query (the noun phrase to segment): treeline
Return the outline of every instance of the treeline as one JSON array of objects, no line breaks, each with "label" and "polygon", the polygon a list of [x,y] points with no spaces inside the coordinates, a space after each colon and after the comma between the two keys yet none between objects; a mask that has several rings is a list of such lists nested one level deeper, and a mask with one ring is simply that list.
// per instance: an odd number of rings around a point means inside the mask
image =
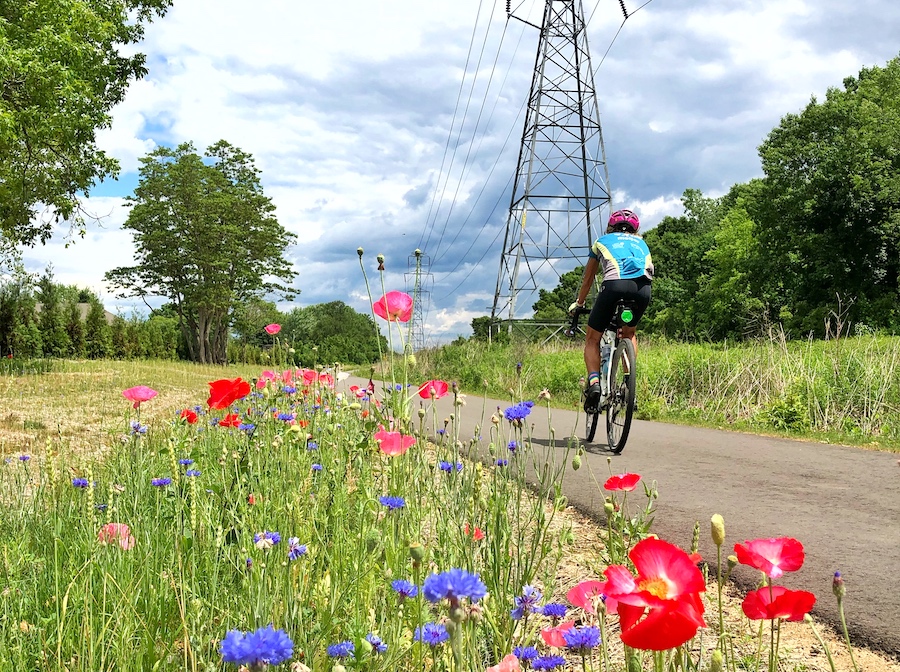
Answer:
[{"label": "treeline", "polygon": [[135,315],[129,318],[108,313],[97,295],[89,290],[55,283],[49,268],[36,283],[33,277],[19,270],[0,284],[0,353],[4,357],[24,358],[125,359],[144,358],[177,359],[179,335],[177,321],[163,316],[151,316],[148,320]]},{"label": "treeline", "polygon": [[[54,282],[51,268],[38,279],[20,269],[0,282],[0,356],[21,359],[54,358],[89,359],[192,359],[172,306],[166,305],[145,316],[135,314],[127,318],[107,312],[96,294],[89,290]],[[341,301],[279,311],[275,303],[255,298],[238,304],[231,315],[227,351],[229,363],[274,364],[305,366],[336,363],[358,365],[376,362],[389,347],[370,316],[362,315]],[[280,330],[274,336],[266,332],[265,326],[279,324]]]},{"label": "treeline", "polygon": [[[777,327],[791,337],[825,337],[848,332],[872,331],[895,334],[900,328],[900,75],[900,57],[881,67],[867,68],[828,91],[823,101],[812,100],[800,114],[787,114],[759,147],[763,177],[733,186],[725,196],[710,198],[693,189],[683,193],[684,215],[667,218],[644,235],[657,269],[652,302],[641,329],[675,338],[717,340],[757,336]],[[539,319],[561,319],[581,280],[580,268],[564,276],[557,289],[542,292],[534,308]]]}]

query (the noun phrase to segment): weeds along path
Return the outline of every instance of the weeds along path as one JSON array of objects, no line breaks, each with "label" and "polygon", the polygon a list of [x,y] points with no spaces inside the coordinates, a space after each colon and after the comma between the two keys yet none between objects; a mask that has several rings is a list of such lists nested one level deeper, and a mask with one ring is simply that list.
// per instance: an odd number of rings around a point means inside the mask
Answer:
[{"label": "weeds along path", "polygon": [[[897,454],[840,446],[796,441],[635,420],[625,451],[619,456],[612,455],[602,442],[587,446],[580,471],[567,470],[563,490],[572,505],[591,517],[603,519],[603,482],[611,473],[638,472],[647,482],[658,481],[659,495],[653,531],[668,541],[689,549],[695,521],[701,522],[700,553],[714,563],[715,549],[708,532],[710,517],[717,513],[724,517],[727,537],[723,552],[732,553],[734,544],[757,538],[791,536],[804,543],[806,562],[798,572],[786,574],[780,582],[788,588],[812,591],[817,597],[814,615],[839,628],[837,606],[831,588],[834,571],[841,571],[848,592],[843,605],[852,640],[900,659],[900,489],[900,466]],[[528,419],[534,444],[550,445],[550,426],[561,452],[572,434],[582,436],[583,416],[571,410],[548,409],[536,404]],[[477,426],[488,427],[491,413],[510,406],[510,402],[469,395],[459,413],[460,439],[472,439]],[[741,589],[755,588],[760,576],[748,567],[738,566],[732,577]],[[437,401],[438,413],[447,418],[454,411],[451,395]],[[597,437],[606,437],[602,426]]]}]

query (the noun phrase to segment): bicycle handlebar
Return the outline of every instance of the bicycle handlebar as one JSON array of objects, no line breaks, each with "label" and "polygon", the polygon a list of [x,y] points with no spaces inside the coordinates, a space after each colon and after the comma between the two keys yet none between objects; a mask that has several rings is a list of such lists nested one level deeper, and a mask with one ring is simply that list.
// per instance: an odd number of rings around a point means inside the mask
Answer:
[{"label": "bicycle handlebar", "polygon": [[579,320],[580,316],[589,314],[591,312],[589,308],[583,307],[579,307],[574,311],[569,328],[565,332],[568,337],[573,337],[577,334],[579,326]]}]

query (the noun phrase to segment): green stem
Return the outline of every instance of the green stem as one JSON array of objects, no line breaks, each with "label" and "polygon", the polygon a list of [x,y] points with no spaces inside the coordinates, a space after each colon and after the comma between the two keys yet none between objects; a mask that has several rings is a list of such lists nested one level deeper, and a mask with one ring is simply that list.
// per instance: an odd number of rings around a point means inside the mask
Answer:
[{"label": "green stem", "polygon": [[836,667],[829,648],[816,628],[809,614],[806,614],[804,619],[809,625],[814,635],[824,650],[832,672],[836,672]]},{"label": "green stem", "polygon": [[839,595],[837,599],[837,603],[843,632],[845,640],[851,659],[853,666],[855,672],[858,672],[858,667],[854,655],[850,640],[844,612],[842,599]]}]

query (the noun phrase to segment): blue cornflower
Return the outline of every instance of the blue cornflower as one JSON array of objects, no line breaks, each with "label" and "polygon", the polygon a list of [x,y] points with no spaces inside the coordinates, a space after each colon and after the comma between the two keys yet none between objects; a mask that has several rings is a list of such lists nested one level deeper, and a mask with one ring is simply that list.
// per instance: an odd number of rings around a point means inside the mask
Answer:
[{"label": "blue cornflower", "polygon": [[213,417],[210,421],[210,425],[213,426],[217,426],[219,423],[219,418],[217,417]]},{"label": "blue cornflower", "polygon": [[530,661],[538,657],[539,653],[535,647],[531,646],[518,646],[513,648],[513,654],[521,661]]},{"label": "blue cornflower", "polygon": [[235,630],[229,631],[219,645],[223,661],[240,665],[258,666],[263,665],[277,665],[290,659],[293,655],[293,643],[287,634],[282,630],[275,630],[271,624],[254,632],[245,633]]},{"label": "blue cornflower", "polygon": [[190,469],[185,472],[186,477],[196,477],[201,475],[201,471],[194,469]]},{"label": "blue cornflower", "polygon": [[318,445],[316,442],[312,441],[308,441],[307,445],[307,449],[311,451],[317,450],[318,449]]},{"label": "blue cornflower", "polygon": [[564,618],[567,612],[567,608],[566,605],[559,603],[548,603],[541,608],[541,613],[545,616],[556,619]]},{"label": "blue cornflower", "polygon": [[253,562],[252,558],[248,557],[245,563],[248,570],[252,568],[253,564]]},{"label": "blue cornflower", "polygon": [[566,643],[566,647],[584,653],[600,644],[601,637],[599,628],[595,626],[577,626],[571,628],[563,633],[563,637]]},{"label": "blue cornflower", "polygon": [[430,575],[425,579],[423,587],[423,594],[428,601],[435,603],[447,598],[452,604],[457,603],[460,598],[467,597],[475,603],[487,594],[486,586],[481,581],[478,574],[472,574],[462,569],[454,568],[449,571]]},{"label": "blue cornflower", "polygon": [[515,453],[518,447],[518,443],[514,440],[509,442],[507,447],[510,453]]},{"label": "blue cornflower", "polygon": [[404,498],[397,496],[380,496],[379,502],[390,510],[400,509],[405,507],[405,502]]},{"label": "blue cornflower", "polygon": [[299,538],[295,537],[290,537],[288,541],[288,558],[291,562],[307,554],[307,546],[299,543]]},{"label": "blue cornflower", "polygon": [[416,627],[414,634],[414,640],[435,647],[449,639],[449,635],[445,626],[439,623],[428,622],[421,627]]},{"label": "blue cornflower", "polygon": [[532,660],[531,665],[533,670],[551,670],[565,665],[565,660],[562,656],[556,655],[552,655],[548,656],[541,656]]},{"label": "blue cornflower", "polygon": [[277,419],[282,421],[289,422],[294,420],[296,416],[292,413],[281,412],[277,414]]},{"label": "blue cornflower", "polygon": [[108,505],[104,503],[100,503],[95,505],[95,509],[99,511],[105,511],[108,507]]},{"label": "blue cornflower", "polygon": [[418,593],[418,587],[414,584],[406,580],[398,579],[391,582],[392,590],[396,591],[401,598],[408,598],[415,597]]},{"label": "blue cornflower", "polygon": [[244,431],[248,433],[252,433],[255,429],[255,425],[251,423],[241,423],[238,427],[239,430]]},{"label": "blue cornflower", "polygon": [[442,428],[441,428],[437,430],[437,434],[441,436],[445,435],[446,433],[446,429]]},{"label": "blue cornflower", "polygon": [[323,470],[322,464],[318,464],[316,463],[311,465],[312,472],[313,471],[318,472]]},{"label": "blue cornflower", "polygon": [[542,598],[541,592],[532,586],[526,584],[523,588],[522,594],[514,598],[515,607],[511,612],[511,616],[513,620],[520,620],[526,612],[532,612],[536,611],[536,605]]},{"label": "blue cornflower", "polygon": [[23,455],[25,454],[21,455],[20,455],[18,459],[22,462],[26,462],[30,460],[32,456],[28,455]]},{"label": "blue cornflower", "polygon": [[334,658],[345,658],[353,654],[355,650],[355,647],[352,641],[347,640],[327,646],[327,652],[328,656]]},{"label": "blue cornflower", "polygon": [[386,644],[375,634],[370,633],[365,636],[365,640],[372,646],[373,652],[378,653],[385,653],[388,648]]},{"label": "blue cornflower", "polygon": [[508,460],[502,458],[498,459],[497,459],[495,464],[500,467],[504,467],[508,466]]},{"label": "blue cornflower", "polygon": [[533,403],[531,402],[521,402],[504,410],[504,417],[510,422],[518,420],[522,420],[530,414]]},{"label": "blue cornflower", "polygon": [[142,435],[146,433],[148,428],[146,425],[142,425],[137,421],[131,421],[131,435]]},{"label": "blue cornflower", "polygon": [[256,547],[262,550],[269,550],[271,547],[280,542],[281,538],[279,533],[267,531],[263,531],[263,532],[255,534],[253,540]]},{"label": "blue cornflower", "polygon": [[439,469],[446,472],[461,471],[463,467],[463,463],[458,462],[454,465],[453,463],[446,461],[439,461]]},{"label": "blue cornflower", "polygon": [[296,387],[291,385],[285,385],[282,389],[282,391],[286,394],[290,395],[296,393]]},{"label": "blue cornflower", "polygon": [[179,460],[179,464],[183,466],[188,466],[194,463],[194,460],[189,458],[184,458]]},{"label": "blue cornflower", "polygon": [[170,485],[173,480],[169,477],[163,477],[161,478],[155,478],[151,479],[151,484],[156,487],[164,487]]}]

